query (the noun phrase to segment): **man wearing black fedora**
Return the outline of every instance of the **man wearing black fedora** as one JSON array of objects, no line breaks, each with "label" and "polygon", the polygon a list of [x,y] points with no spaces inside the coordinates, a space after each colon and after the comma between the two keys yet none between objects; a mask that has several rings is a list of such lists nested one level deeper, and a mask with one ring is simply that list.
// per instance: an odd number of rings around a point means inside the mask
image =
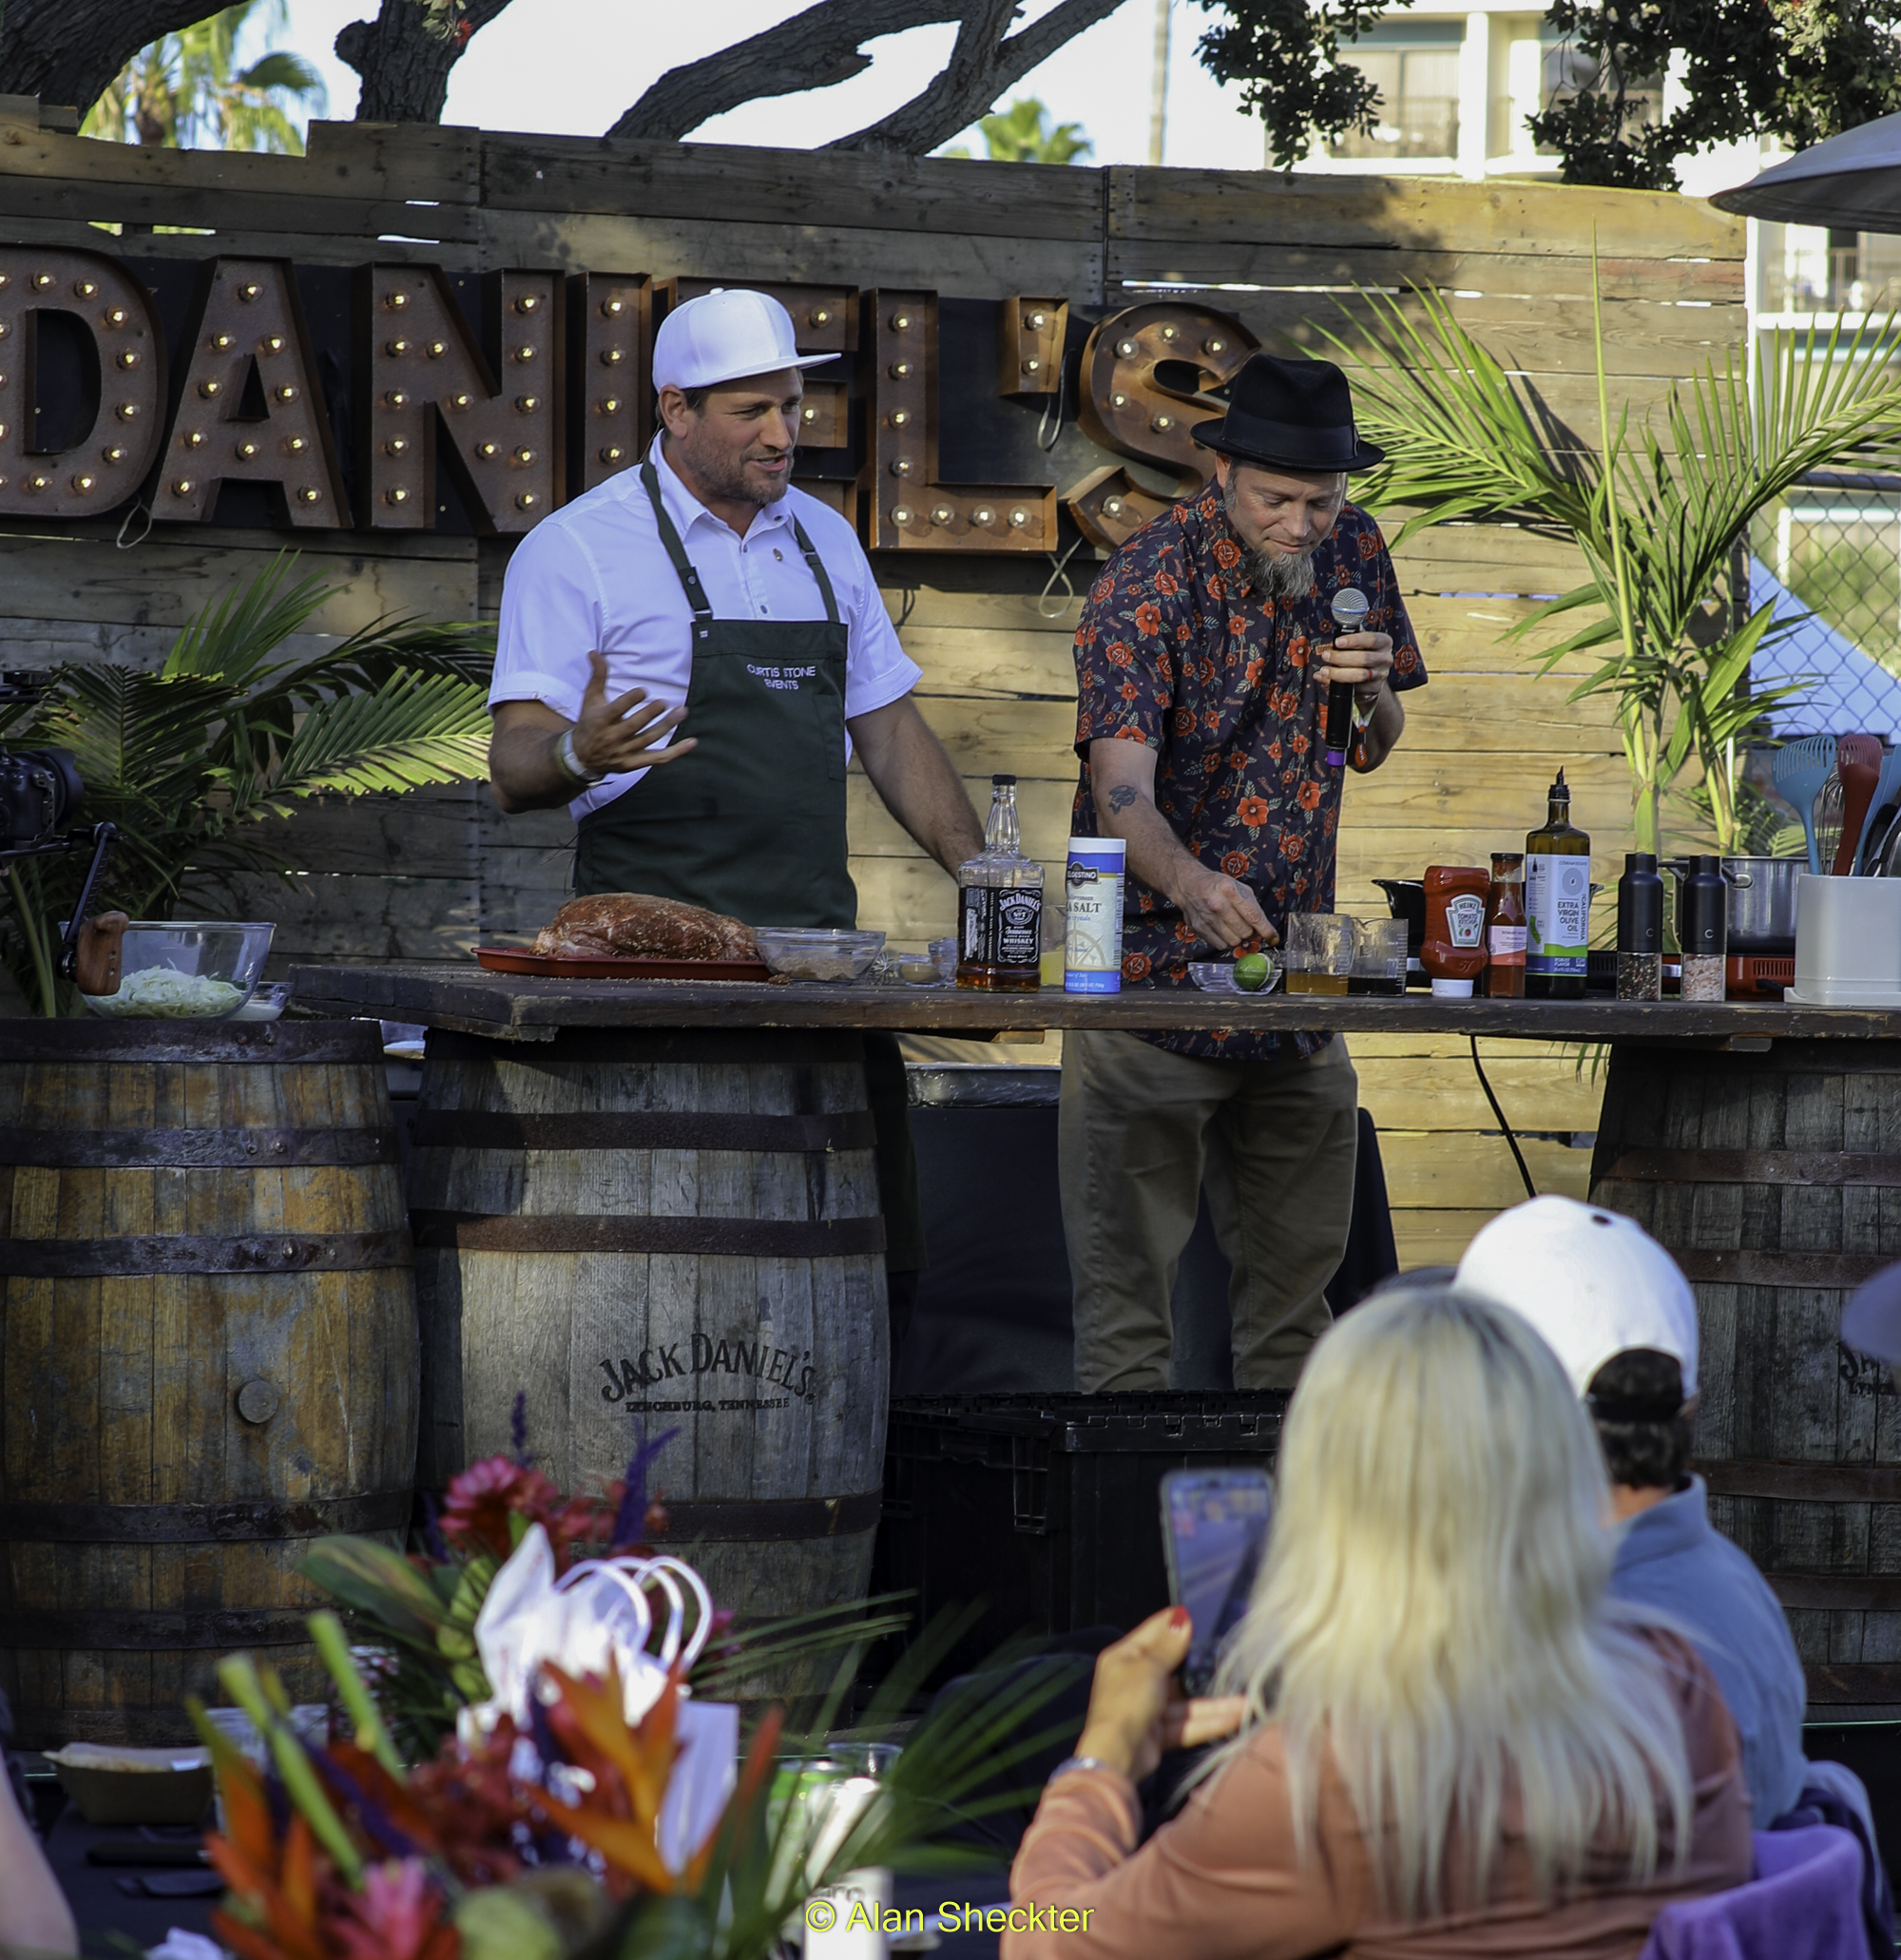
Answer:
[{"label": "man wearing black fedora", "polygon": [[[1428,679],[1379,528],[1346,499],[1348,474],[1379,464],[1383,452],[1358,436],[1347,377],[1333,363],[1254,355],[1233,381],[1225,415],[1192,432],[1215,455],[1215,479],[1130,539],[1104,566],[1090,591],[1074,647],[1079,681],[1077,834],[1123,836],[1127,847],[1123,981],[1188,987],[1188,965],[1277,942],[1290,914],[1332,911],[1342,773],[1326,762],[1325,701],[1335,681],[1353,685],[1350,767],[1377,769],[1404,731],[1401,693]],[[1217,1235],[1231,1264],[1231,1341],[1237,1388],[1288,1389],[1330,1315],[1323,1292],[1345,1251],[1354,1175],[1357,1084],[1342,1039],[1314,1032],[1284,1036],[1233,1031],[1071,1032],[1065,1039],[1060,1128],[1063,1209],[1074,1287],[1077,1387],[1090,1393],[1169,1386],[1172,1282],[1204,1187]],[[1334,593],[1353,586],[1370,602],[1360,631],[1340,634],[1329,609]]]}]

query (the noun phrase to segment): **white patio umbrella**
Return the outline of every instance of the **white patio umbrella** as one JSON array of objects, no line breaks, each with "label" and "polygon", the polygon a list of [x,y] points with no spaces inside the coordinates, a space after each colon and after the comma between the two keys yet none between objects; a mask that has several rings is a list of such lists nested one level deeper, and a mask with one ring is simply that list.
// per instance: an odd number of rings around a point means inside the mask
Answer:
[{"label": "white patio umbrella", "polygon": [[1877,119],[1809,148],[1761,172],[1744,185],[1716,194],[1709,202],[1727,212],[1776,221],[1853,231],[1901,232],[1901,113]]}]

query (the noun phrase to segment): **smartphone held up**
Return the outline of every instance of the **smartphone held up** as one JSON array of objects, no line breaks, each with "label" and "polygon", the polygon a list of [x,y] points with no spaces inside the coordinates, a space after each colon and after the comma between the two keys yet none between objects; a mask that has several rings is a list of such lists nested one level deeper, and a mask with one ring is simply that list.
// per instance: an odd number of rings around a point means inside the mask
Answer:
[{"label": "smartphone held up", "polygon": [[1184,1689],[1193,1697],[1207,1693],[1224,1641],[1246,1611],[1265,1544],[1273,1502],[1268,1472],[1256,1467],[1166,1472],[1161,1483],[1162,1522],[1171,1602],[1188,1608],[1193,1625],[1192,1644],[1181,1673]]}]

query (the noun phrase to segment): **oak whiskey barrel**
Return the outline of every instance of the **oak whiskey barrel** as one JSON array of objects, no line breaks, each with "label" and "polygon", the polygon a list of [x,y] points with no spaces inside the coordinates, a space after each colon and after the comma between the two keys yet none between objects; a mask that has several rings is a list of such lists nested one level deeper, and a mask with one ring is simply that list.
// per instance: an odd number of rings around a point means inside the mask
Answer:
[{"label": "oak whiskey barrel", "polygon": [[55,1746],[69,1739],[158,1743],[189,1740],[183,1696],[223,1701],[212,1672],[221,1654],[251,1647],[278,1667],[297,1700],[323,1701],[328,1679],[304,1641],[303,1616],[322,1599],[296,1571],[311,1539],[334,1531],[406,1533],[413,1483],[417,1362],[411,1248],[375,1023],[205,1024],[67,1020],[0,1022],[0,1681],[12,1700],[22,1747]]},{"label": "oak whiskey barrel", "polygon": [[881,1501],[889,1365],[884,1241],[859,1036],[843,1031],[567,1030],[550,1042],[510,1043],[432,1030],[415,1117],[410,1183],[423,1358],[422,1484],[437,1489],[467,1462],[510,1449],[511,1410],[525,1394],[528,1446],[538,1467],[566,1489],[596,1488],[621,1475],[637,1445],[676,1430],[648,1474],[671,1515],[664,1545],[696,1564],[720,1605],[754,1620],[864,1597]]},{"label": "oak whiskey barrel", "polygon": [[1698,1296],[1701,1350],[1696,1466],[1708,1480],[1712,1521],[1754,1558],[1781,1598],[1809,1676],[1812,1711],[1901,1706],[1901,1408],[1891,1372],[1841,1347],[1837,1335],[1846,1297],[1872,1272],[1901,1257],[1901,1041],[1776,1041],[1759,1052],[1621,1045],[1613,1048],[1593,1166],[1592,1200],[1636,1218],[1677,1257]]}]

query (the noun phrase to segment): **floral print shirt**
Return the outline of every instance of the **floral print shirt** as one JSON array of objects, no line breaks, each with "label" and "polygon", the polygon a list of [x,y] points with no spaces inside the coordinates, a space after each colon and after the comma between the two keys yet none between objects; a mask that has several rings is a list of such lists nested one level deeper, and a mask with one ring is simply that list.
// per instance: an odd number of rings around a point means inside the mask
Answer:
[{"label": "floral print shirt", "polygon": [[[1354,585],[1372,601],[1362,630],[1392,636],[1394,691],[1424,685],[1428,678],[1382,534],[1373,519],[1349,502],[1315,555],[1315,588],[1307,598],[1264,602],[1255,596],[1244,552],[1213,483],[1130,538],[1105,565],[1090,591],[1073,647],[1080,689],[1076,745],[1084,765],[1074,805],[1074,834],[1100,835],[1088,764],[1089,742],[1104,738],[1143,741],[1158,750],[1156,806],[1193,855],[1252,889],[1265,914],[1283,937],[1289,913],[1332,911],[1343,771],[1326,768],[1317,733],[1326,697],[1311,649],[1335,636],[1329,606],[1334,590]],[[1124,895],[1123,981],[1189,987],[1188,962],[1227,956],[1198,937],[1176,906],[1131,876]],[[1244,1030],[1154,1033],[1146,1038],[1180,1052],[1215,1058],[1262,1060],[1283,1052],[1283,1037]],[[1327,1037],[1303,1033],[1291,1038],[1301,1057],[1315,1053]]]}]

